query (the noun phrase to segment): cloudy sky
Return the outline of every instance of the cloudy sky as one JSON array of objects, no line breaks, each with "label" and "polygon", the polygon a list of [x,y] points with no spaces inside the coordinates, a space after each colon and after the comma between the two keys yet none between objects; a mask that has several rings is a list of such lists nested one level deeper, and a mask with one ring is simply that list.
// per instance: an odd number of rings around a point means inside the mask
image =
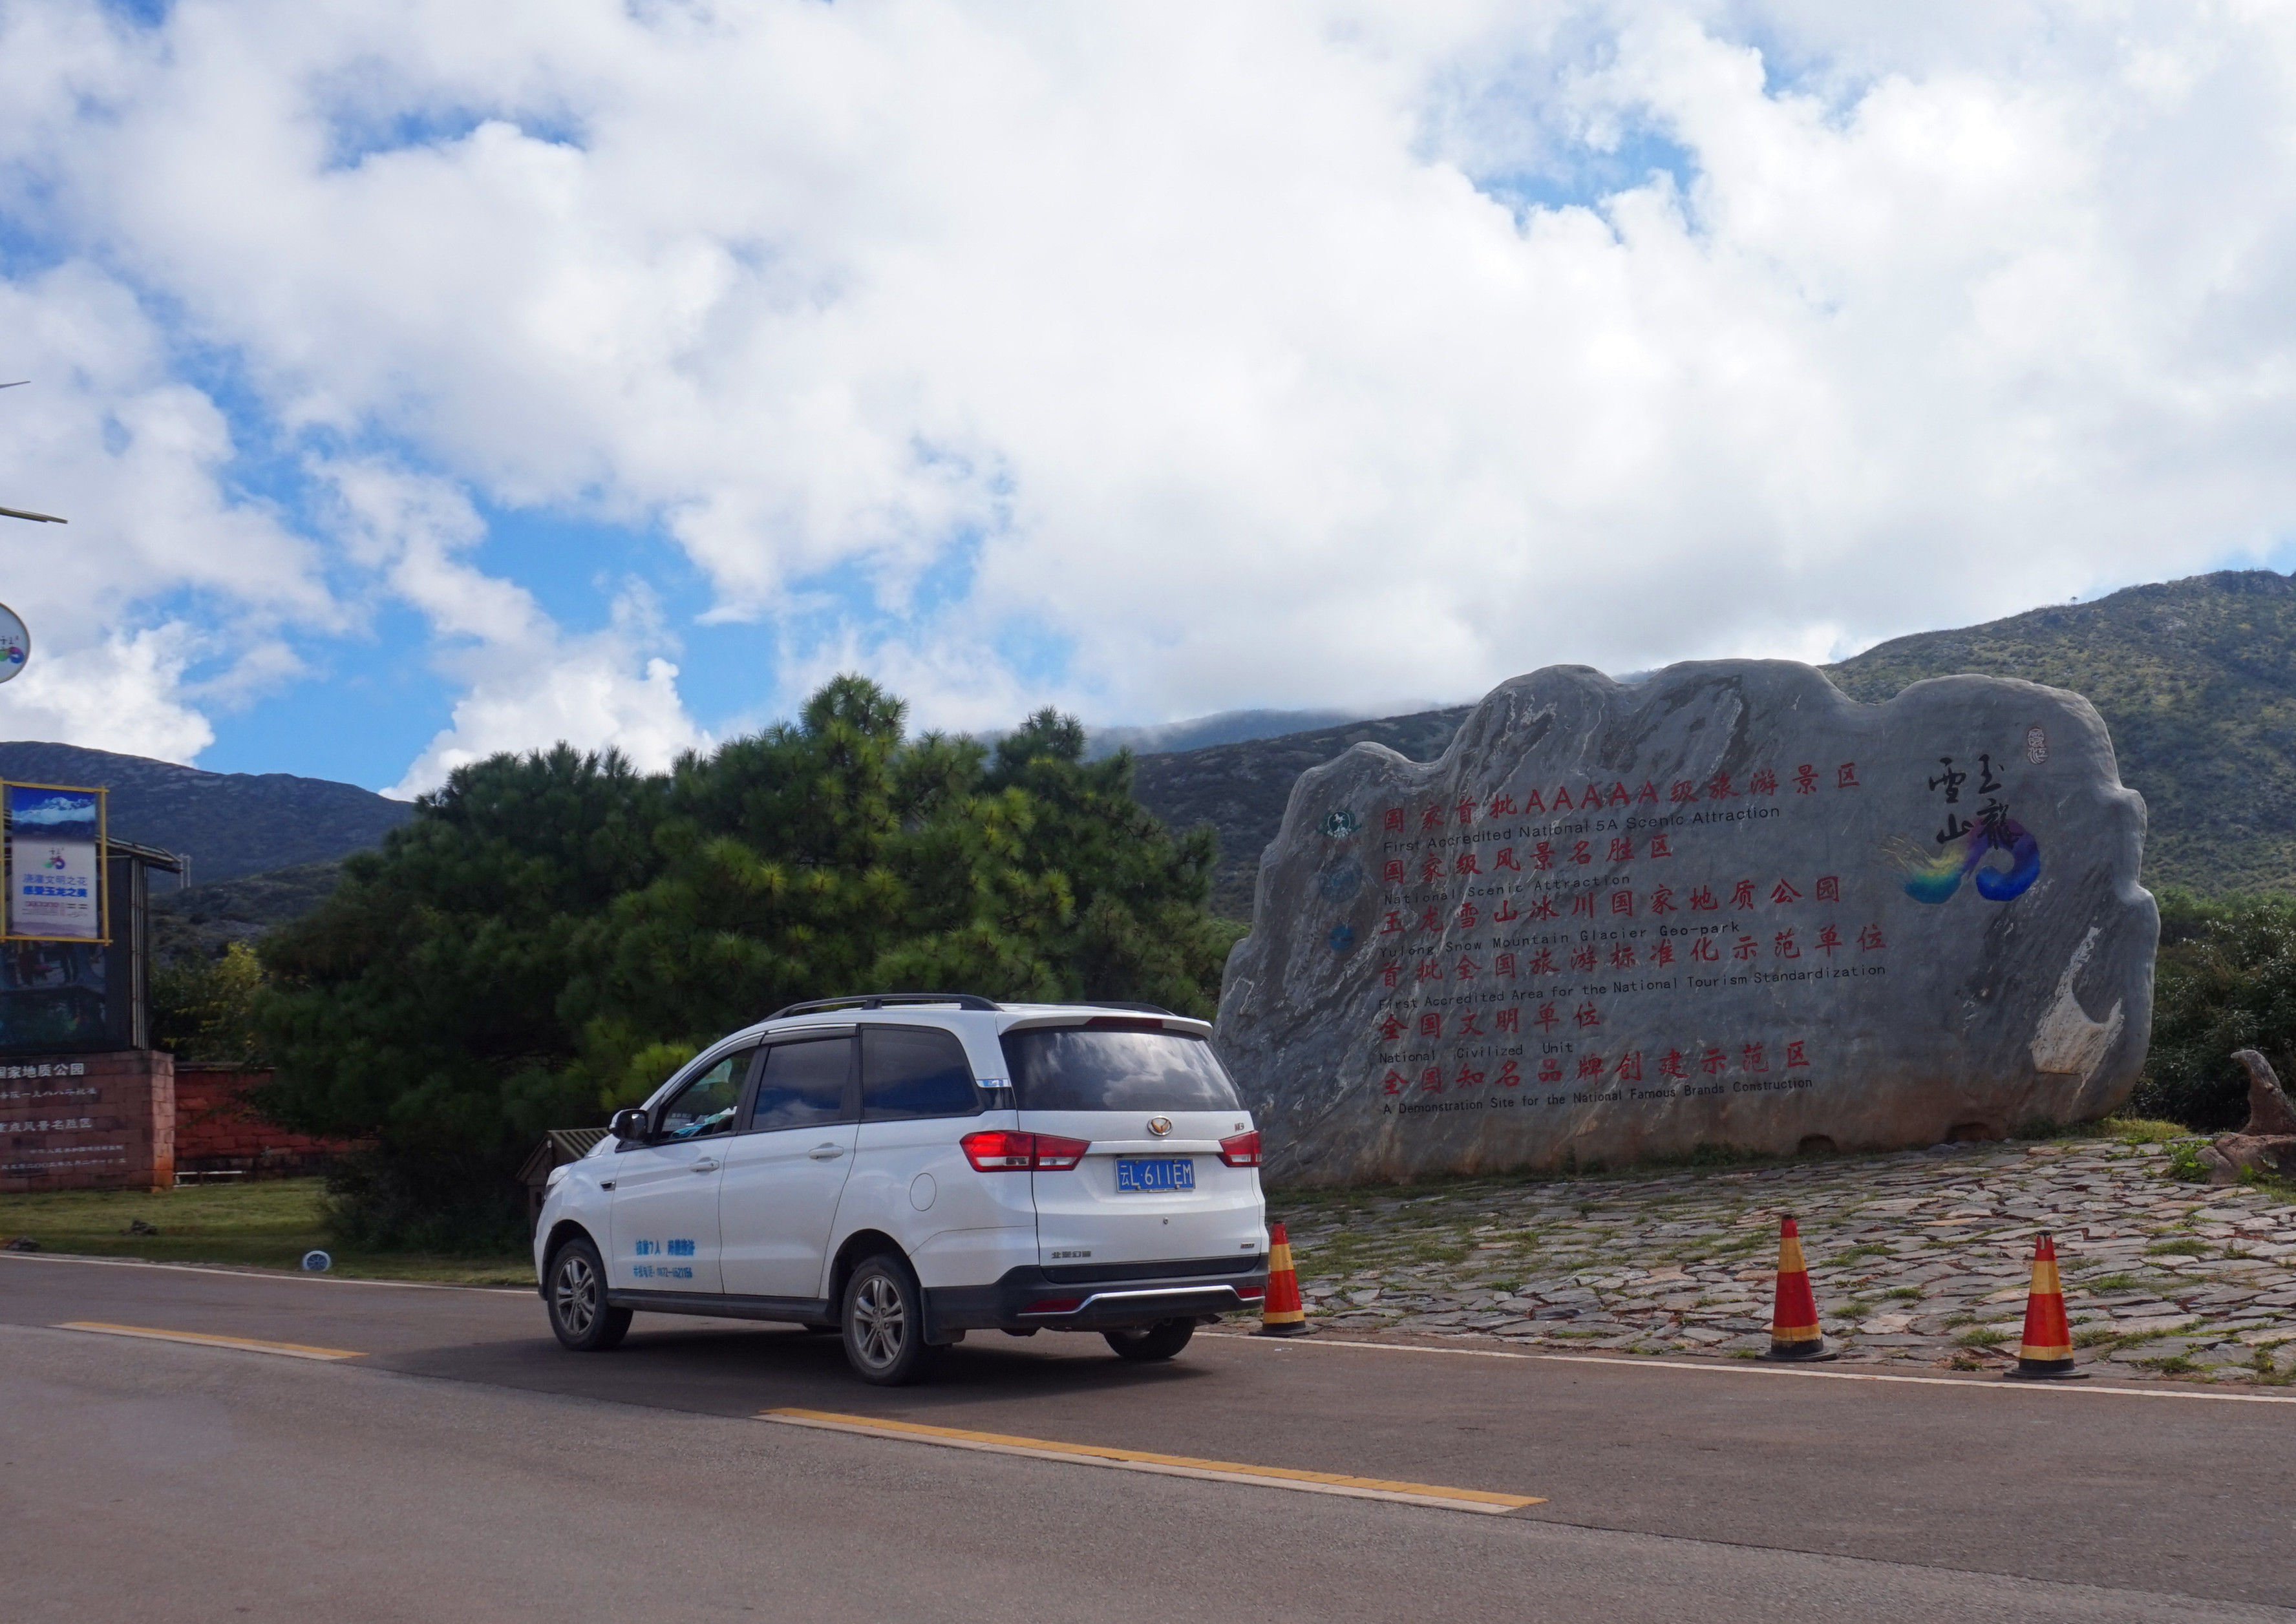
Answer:
[{"label": "cloudy sky", "polygon": [[1840,656],[1882,638],[2213,568],[2296,563],[2296,12],[2259,4],[1961,4],[979,5],[801,0],[0,0],[0,504],[68,514],[69,529],[0,521],[0,594],[33,625],[35,663],[0,693],[0,733],[417,792],[471,757],[566,738],[648,764],[787,715],[825,674],[859,668],[909,697],[921,724],[982,729],[1051,701],[1098,723],[1147,723],[1229,709],[1453,701],[1557,660],[1622,670],[1718,655]]}]

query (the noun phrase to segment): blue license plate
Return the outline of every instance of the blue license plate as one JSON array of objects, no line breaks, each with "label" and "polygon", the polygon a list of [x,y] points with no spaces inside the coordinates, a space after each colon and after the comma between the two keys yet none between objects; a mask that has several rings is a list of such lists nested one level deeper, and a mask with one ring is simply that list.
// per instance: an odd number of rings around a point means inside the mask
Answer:
[{"label": "blue license plate", "polygon": [[1196,1187],[1192,1159],[1185,1158],[1118,1158],[1117,1162],[1117,1187],[1120,1193],[1168,1193],[1192,1191]]}]

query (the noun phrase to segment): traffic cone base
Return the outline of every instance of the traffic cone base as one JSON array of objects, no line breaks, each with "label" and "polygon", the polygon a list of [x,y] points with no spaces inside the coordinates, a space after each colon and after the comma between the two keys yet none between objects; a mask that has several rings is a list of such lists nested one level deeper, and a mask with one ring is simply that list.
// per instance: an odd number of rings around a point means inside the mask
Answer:
[{"label": "traffic cone base", "polygon": [[2007,1374],[2012,1379],[2038,1380],[2086,1379],[2086,1374],[2076,1369],[2052,1234],[2045,1231],[2037,1236],[2031,1284],[2017,1364]]},{"label": "traffic cone base", "polygon": [[1776,1275],[1771,1349],[1762,1357],[1767,1360],[1801,1362],[1834,1358],[1838,1356],[1825,1346],[1794,1218],[1787,1216],[1781,1219],[1780,1252]]},{"label": "traffic cone base", "polygon": [[1309,1333],[1285,1227],[1279,1222],[1271,1226],[1268,1279],[1263,1300],[1262,1325],[1257,1334],[1267,1336],[1293,1336]]}]

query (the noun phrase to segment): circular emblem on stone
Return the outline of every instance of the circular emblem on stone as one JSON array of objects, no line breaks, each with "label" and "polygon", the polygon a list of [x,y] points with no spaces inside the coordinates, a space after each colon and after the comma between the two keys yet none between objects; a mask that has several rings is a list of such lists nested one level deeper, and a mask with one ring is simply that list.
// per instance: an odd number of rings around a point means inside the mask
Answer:
[{"label": "circular emblem on stone", "polygon": [[1172,1130],[1172,1122],[1168,1117],[1159,1116],[1149,1119],[1146,1126],[1152,1134],[1160,1137],[1168,1136]]},{"label": "circular emblem on stone", "polygon": [[2046,731],[2040,725],[2035,725],[2028,728],[2025,737],[2025,755],[2029,763],[2037,765],[2044,763],[2048,759],[2048,747]]},{"label": "circular emblem on stone", "polygon": [[1352,835],[1360,826],[1360,822],[1351,809],[1338,808],[1326,815],[1321,825],[1323,833],[1328,837],[1341,838]]},{"label": "circular emblem on stone", "polygon": [[1333,926],[1327,938],[1329,945],[1334,952],[1344,953],[1351,948],[1356,939],[1355,928],[1346,923]]}]

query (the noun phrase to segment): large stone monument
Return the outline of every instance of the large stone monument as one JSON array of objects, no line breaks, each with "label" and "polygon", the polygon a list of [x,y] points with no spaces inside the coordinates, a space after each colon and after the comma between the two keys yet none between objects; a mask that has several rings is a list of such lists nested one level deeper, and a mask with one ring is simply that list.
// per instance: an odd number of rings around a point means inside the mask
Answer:
[{"label": "large stone monument", "polygon": [[2139,883],[2143,800],[2120,784],[2106,728],[2078,694],[2021,682],[1967,676],[1921,682],[1884,705],[1859,705],[1800,663],[1723,660],[1680,665],[1628,686],[1586,668],[1554,667],[1505,683],[1479,705],[1440,759],[1423,766],[1369,742],[1301,775],[1260,870],[1252,931],[1229,959],[1219,1019],[1219,1046],[1267,1137],[1272,1177],[1327,1183],[1450,1171],[1587,1166],[1725,1146],[1765,1152],[1905,1146],[2097,1117],[2127,1099],[2146,1052],[2158,912]]}]

